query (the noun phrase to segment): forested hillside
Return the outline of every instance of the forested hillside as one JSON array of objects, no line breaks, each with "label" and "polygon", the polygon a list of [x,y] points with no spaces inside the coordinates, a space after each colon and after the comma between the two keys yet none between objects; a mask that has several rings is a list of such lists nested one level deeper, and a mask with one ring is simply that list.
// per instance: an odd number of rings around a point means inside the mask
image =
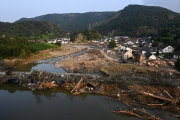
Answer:
[{"label": "forested hillside", "polygon": [[73,32],[80,30],[90,29],[101,24],[103,21],[112,16],[116,12],[89,12],[85,13],[79,13],[61,14],[49,14],[40,16],[33,18],[23,18],[19,20],[18,20],[15,22],[31,20],[44,21],[49,21],[60,26],[63,30],[65,30]]},{"label": "forested hillside", "polygon": [[134,5],[129,5],[122,10],[118,11],[114,16],[110,18],[101,25],[93,29],[98,31],[103,35],[107,35],[111,36],[116,35],[121,35],[138,36],[142,37],[143,36],[160,35],[165,28],[171,28],[172,35],[173,33],[177,33],[177,31],[180,31],[180,14],[178,13],[173,12],[167,9],[159,7],[148,6]]},{"label": "forested hillside", "polygon": [[83,31],[79,31],[74,33],[71,37],[71,41],[81,42],[87,40],[92,40],[101,39],[102,37],[100,33],[96,31],[92,30],[85,30]]},{"label": "forested hillside", "polygon": [[67,34],[67,32],[63,31],[59,26],[48,21],[40,22],[42,21],[21,21],[23,22],[12,23],[8,23],[0,22],[0,36],[4,35],[13,36],[11,35],[16,35],[20,37],[23,36],[27,37],[29,39],[51,39],[61,37],[65,37]]}]

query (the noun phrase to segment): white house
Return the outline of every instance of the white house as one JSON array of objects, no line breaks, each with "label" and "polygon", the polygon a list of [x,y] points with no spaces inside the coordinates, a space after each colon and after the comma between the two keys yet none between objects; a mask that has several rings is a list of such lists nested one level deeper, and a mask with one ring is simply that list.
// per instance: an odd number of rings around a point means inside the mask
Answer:
[{"label": "white house", "polygon": [[56,40],[50,39],[52,40],[47,40],[47,43],[52,43]]},{"label": "white house", "polygon": [[128,47],[126,47],[125,50],[127,50],[131,53],[132,53],[132,49]]},{"label": "white house", "polygon": [[129,52],[131,51],[125,50],[122,52],[122,58],[123,60],[127,60],[128,58],[132,57],[132,53]]},{"label": "white house", "polygon": [[135,44],[131,41],[128,41],[127,43],[128,45],[132,45]]},{"label": "white house", "polygon": [[159,52],[162,53],[167,53],[174,52],[174,48],[172,46],[166,45],[162,45],[164,46],[159,47]]},{"label": "white house", "polygon": [[70,42],[67,40],[63,40],[62,39],[61,44],[68,44]]},{"label": "white house", "polygon": [[149,60],[156,60],[156,56],[152,54],[152,53],[148,51],[148,52],[145,53],[146,58]]},{"label": "white house", "polygon": [[155,54],[157,50],[155,49],[157,48],[153,48],[143,47],[144,48],[140,48],[141,53],[145,55],[145,53],[149,51],[151,54]]}]

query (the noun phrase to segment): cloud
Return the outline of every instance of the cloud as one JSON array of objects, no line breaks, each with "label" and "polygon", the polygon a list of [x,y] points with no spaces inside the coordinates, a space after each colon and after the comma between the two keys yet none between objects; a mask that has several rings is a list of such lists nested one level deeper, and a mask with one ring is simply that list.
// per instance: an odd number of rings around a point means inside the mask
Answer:
[{"label": "cloud", "polygon": [[158,6],[166,8],[172,10],[172,11],[180,13],[180,0],[143,0],[143,4],[145,5]]}]

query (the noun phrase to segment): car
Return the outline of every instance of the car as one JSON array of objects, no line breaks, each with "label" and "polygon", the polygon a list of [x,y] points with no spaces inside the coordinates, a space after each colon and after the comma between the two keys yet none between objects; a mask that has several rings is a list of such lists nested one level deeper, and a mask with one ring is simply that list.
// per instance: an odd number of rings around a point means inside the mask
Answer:
[{"label": "car", "polygon": [[122,63],[127,63],[127,61],[123,61]]}]

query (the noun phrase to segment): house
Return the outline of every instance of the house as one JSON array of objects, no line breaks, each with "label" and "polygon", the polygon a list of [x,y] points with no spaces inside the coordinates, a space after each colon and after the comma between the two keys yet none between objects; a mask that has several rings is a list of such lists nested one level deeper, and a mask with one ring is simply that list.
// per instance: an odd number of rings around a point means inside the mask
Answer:
[{"label": "house", "polygon": [[130,51],[126,50],[125,49],[122,53],[122,58],[123,60],[127,60],[128,58],[132,57],[132,53]]},{"label": "house", "polygon": [[156,56],[151,53],[151,52],[148,51],[144,54],[148,61],[149,60],[156,60]]},{"label": "house", "polygon": [[174,48],[172,46],[168,45],[161,45],[163,46],[159,47],[159,52],[162,53],[167,53],[174,52]]},{"label": "house", "polygon": [[127,47],[124,49],[130,51],[131,55],[132,53],[132,49],[128,47]]},{"label": "house", "polygon": [[146,63],[147,62],[147,58],[142,54],[140,54],[136,53],[135,55],[134,53],[134,62]]},{"label": "house", "polygon": [[144,54],[149,51],[151,54],[156,54],[157,49],[154,47],[150,48],[146,47],[141,47],[143,48],[140,48],[141,53]]},{"label": "house", "polygon": [[49,39],[48,38],[47,43],[52,43],[56,40],[52,39]]},{"label": "house", "polygon": [[28,42],[35,42],[35,40],[28,40]]},{"label": "house", "polygon": [[173,58],[176,59],[180,58],[180,51],[178,51],[178,52],[174,54]]},{"label": "house", "polygon": [[128,41],[127,43],[128,45],[132,45],[135,44],[131,41]]},{"label": "house", "polygon": [[43,40],[37,40],[38,42],[43,43],[45,41]]},{"label": "house", "polygon": [[61,44],[68,44],[70,42],[67,40],[63,40],[62,39]]}]

